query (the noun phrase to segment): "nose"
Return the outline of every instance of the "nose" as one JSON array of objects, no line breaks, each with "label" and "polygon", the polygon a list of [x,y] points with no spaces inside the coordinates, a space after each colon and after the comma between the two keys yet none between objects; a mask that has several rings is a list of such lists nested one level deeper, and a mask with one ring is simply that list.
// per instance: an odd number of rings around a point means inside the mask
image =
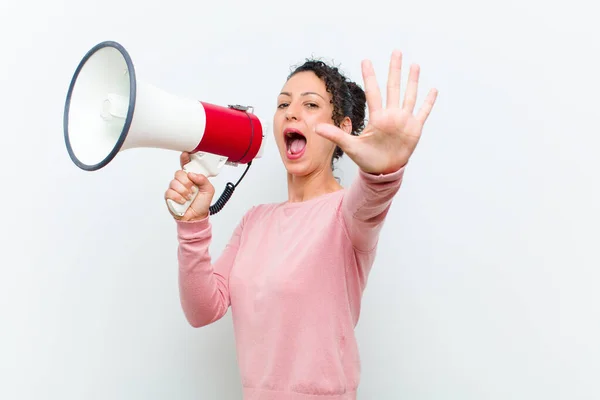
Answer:
[{"label": "nose", "polygon": [[285,113],[285,117],[287,121],[296,120],[298,119],[297,116],[296,106],[293,104],[289,104],[287,108]]},{"label": "nose", "polygon": [[293,112],[288,108],[288,109],[285,114],[286,120],[288,121],[293,120],[297,120],[297,119]]}]

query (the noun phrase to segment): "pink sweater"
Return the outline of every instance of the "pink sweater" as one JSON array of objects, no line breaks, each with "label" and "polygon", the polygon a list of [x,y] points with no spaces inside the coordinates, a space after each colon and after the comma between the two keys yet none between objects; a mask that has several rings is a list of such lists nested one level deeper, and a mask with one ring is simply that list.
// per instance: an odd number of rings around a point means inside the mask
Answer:
[{"label": "pink sweater", "polygon": [[355,400],[360,375],[360,361],[354,329],[359,319],[361,299],[375,256],[379,233],[394,196],[401,185],[404,168],[392,174],[376,176],[360,172],[351,187],[302,202],[259,205],[250,209],[236,228],[228,244],[218,259],[212,260],[208,250],[211,240],[211,225],[208,219],[189,222],[177,221],[180,294],[185,317],[193,327],[201,327],[220,319],[231,306],[244,399],[277,400]]}]

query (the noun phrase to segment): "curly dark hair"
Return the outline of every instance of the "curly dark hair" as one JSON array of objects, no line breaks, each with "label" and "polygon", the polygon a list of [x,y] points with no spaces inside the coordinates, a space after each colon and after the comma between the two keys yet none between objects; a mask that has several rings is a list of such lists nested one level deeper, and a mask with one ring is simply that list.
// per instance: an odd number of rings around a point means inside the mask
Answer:
[{"label": "curly dark hair", "polygon": [[[326,64],[325,62],[315,59],[307,59],[304,63],[294,68],[287,78],[288,80],[297,73],[307,71],[311,71],[325,83],[326,87],[332,98],[333,112],[332,118],[336,126],[340,126],[345,117],[349,117],[352,123],[352,130],[351,134],[356,136],[361,133],[365,126],[366,96],[364,90],[354,82],[345,77],[338,67]],[[332,170],[334,161],[338,160],[343,154],[342,149],[337,145],[331,162]]]}]

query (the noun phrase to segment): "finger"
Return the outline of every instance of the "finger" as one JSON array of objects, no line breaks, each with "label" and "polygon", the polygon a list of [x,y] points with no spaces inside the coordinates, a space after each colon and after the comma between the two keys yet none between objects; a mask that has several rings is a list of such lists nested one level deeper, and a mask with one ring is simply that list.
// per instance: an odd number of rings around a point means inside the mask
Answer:
[{"label": "finger", "polygon": [[186,172],[182,170],[178,170],[175,174],[175,179],[182,183],[186,188],[191,189],[194,184],[194,182],[189,178],[189,174]]},{"label": "finger", "polygon": [[372,63],[368,60],[364,60],[362,63],[362,71],[363,79],[365,86],[365,94],[369,111],[372,112],[379,110],[382,106],[381,94],[377,82],[375,75],[374,69]]},{"label": "finger", "polygon": [[400,106],[401,73],[402,57],[402,53],[396,49],[392,54],[390,61],[387,85],[387,95],[386,104],[387,108],[396,108]]},{"label": "finger", "polygon": [[192,190],[184,185],[178,180],[175,179],[170,182],[169,188],[175,191],[181,195],[189,200],[191,200],[192,196]]},{"label": "finger", "polygon": [[173,189],[169,188],[165,193],[165,200],[171,200],[179,204],[184,204],[188,201],[186,199]]},{"label": "finger", "polygon": [[414,110],[417,96],[418,86],[418,82],[420,71],[419,65],[413,64],[410,69],[408,81],[405,96],[404,102],[403,109],[411,113],[411,115]]},{"label": "finger", "polygon": [[332,124],[318,124],[315,128],[315,132],[321,136],[331,141],[340,147],[343,151],[347,153],[351,153],[351,149],[354,141],[357,137],[352,135]]},{"label": "finger", "polygon": [[434,105],[437,98],[438,93],[438,89],[431,89],[427,96],[416,117],[418,121],[422,124],[424,124],[428,117]]},{"label": "finger", "polygon": [[180,164],[182,169],[186,164],[190,162],[191,159],[190,156],[189,152],[182,152],[180,156]]}]

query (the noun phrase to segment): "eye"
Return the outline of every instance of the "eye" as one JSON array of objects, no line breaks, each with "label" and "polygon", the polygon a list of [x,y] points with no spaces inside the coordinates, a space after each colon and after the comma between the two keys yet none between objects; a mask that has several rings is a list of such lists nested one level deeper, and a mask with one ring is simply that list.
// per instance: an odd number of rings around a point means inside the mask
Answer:
[{"label": "eye", "polygon": [[318,108],[318,104],[314,103],[307,103],[308,108]]},{"label": "eye", "polygon": [[289,104],[287,103],[283,103],[279,104],[277,108],[280,109],[281,109],[287,106]]}]

